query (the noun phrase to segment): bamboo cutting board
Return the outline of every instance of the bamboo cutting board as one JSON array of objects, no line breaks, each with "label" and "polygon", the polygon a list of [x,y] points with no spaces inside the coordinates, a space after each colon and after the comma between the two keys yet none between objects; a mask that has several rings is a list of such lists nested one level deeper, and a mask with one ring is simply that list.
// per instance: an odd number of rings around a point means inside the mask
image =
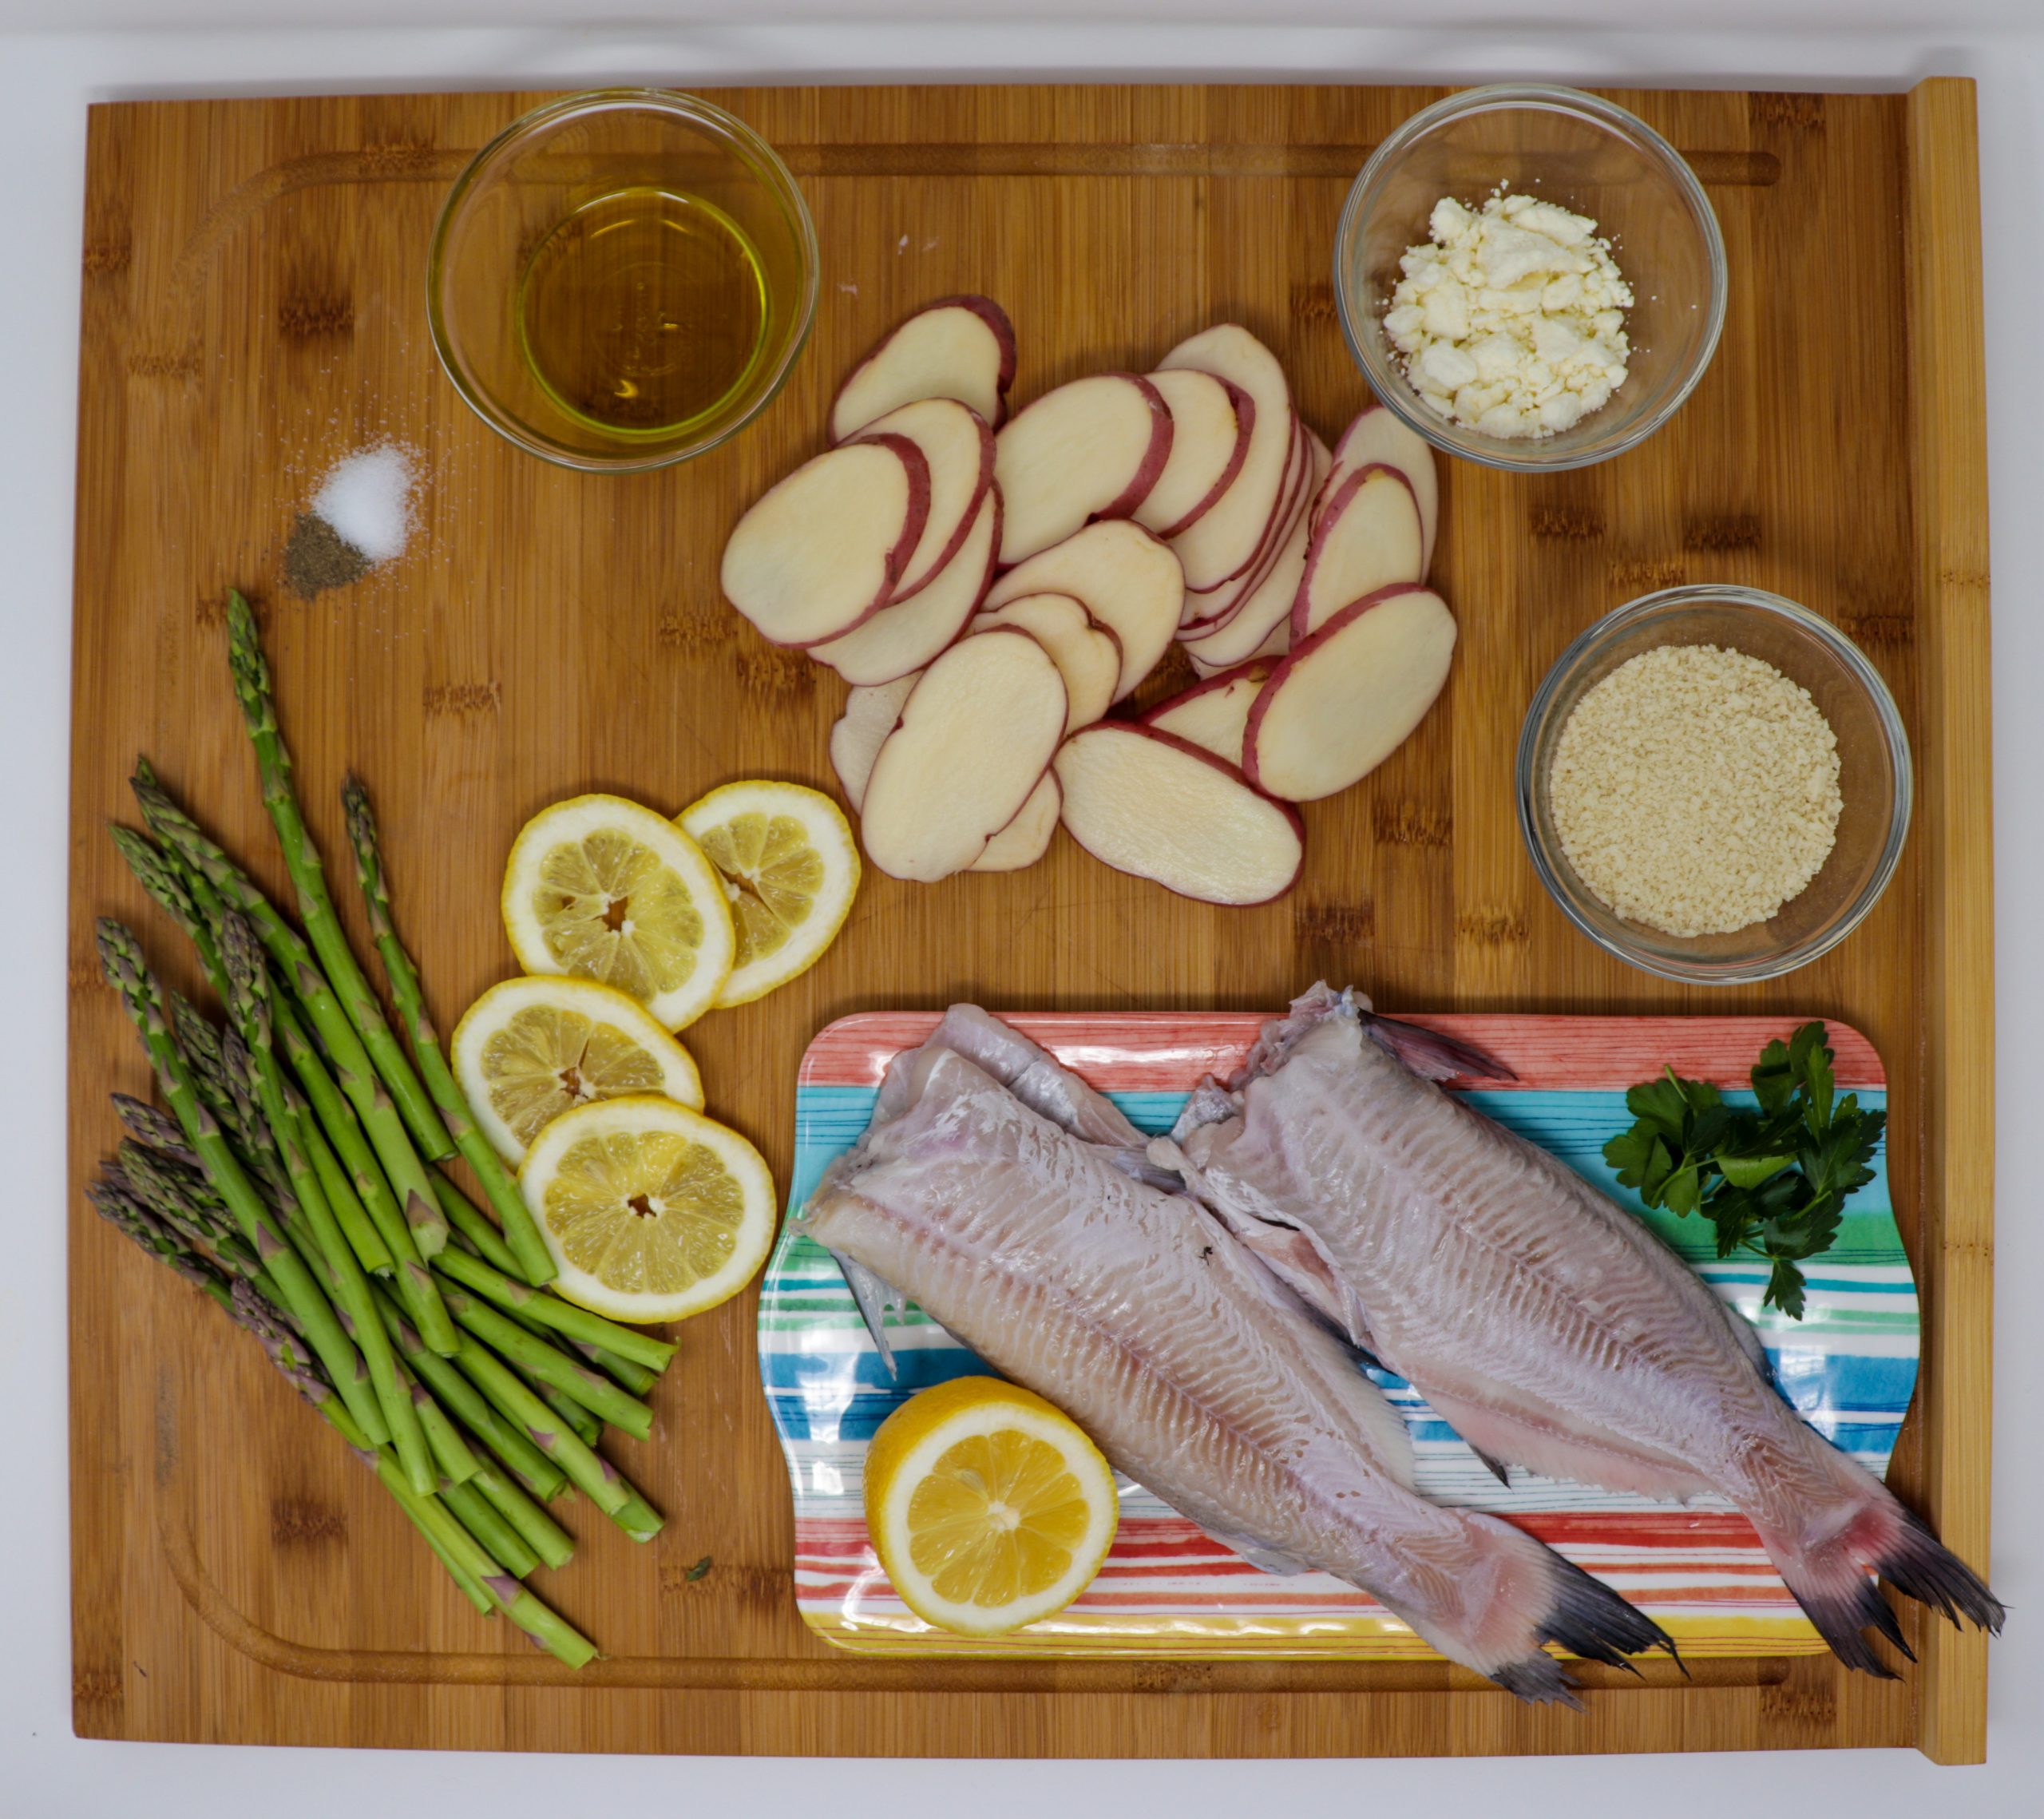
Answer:
[{"label": "bamboo cutting board", "polygon": [[[547,1592],[610,1656],[575,1678],[464,1604],[401,1516],[239,1334],[93,1218],[79,1190],[117,1133],[105,1091],[149,1092],[143,1060],[91,951],[95,915],[130,919],[171,983],[195,989],[194,969],[102,837],[138,748],[270,886],[283,881],[224,672],[224,588],[257,599],[315,834],[339,852],[339,783],[352,765],[375,793],[404,926],[443,1027],[511,964],[495,912],[502,855],[525,816],[562,795],[614,789],[671,812],[720,781],[757,774],[830,784],[824,743],[842,689],[801,656],[763,645],[718,600],[717,557],[742,505],[815,446],[836,380],[887,325],[927,298],[978,289],[1008,305],[1021,343],[1016,403],[1085,369],[1135,367],[1214,319],[1241,319],[1278,351],[1315,428],[1336,434],[1364,399],[1336,325],[1327,274],[1336,214],[1367,148],[1434,90],[1155,87],[759,89],[715,94],[782,149],[811,200],[824,256],[817,328],[786,392],[735,442],[680,469],[624,479],[563,473],[510,450],[467,412],[437,368],[422,318],[425,248],[441,195],[471,153],[537,95],[123,104],[93,112],[85,226],[73,715],[70,1110],[74,1720],[81,1735],[170,1740],[574,1750],[1067,1755],[1505,1753],[1912,1744],[1953,1762],[1984,1751],[1986,1646],[1903,1612],[1921,1666],[1883,1685],[1808,1656],[1700,1662],[1695,1682],[1586,1669],[1587,1714],[1526,1708],[1444,1664],[868,1661],[830,1652],[795,1615],[790,1496],[756,1372],[750,1295],[681,1328],[652,1442],[618,1456],[669,1518],[648,1548],[580,1516],[580,1555]],[[1889,1071],[1894,1202],[1925,1298],[1923,1374],[1891,1479],[1967,1559],[1986,1564],[1991,1230],[1991,959],[1987,592],[1978,188],[1971,85],[1939,80],[1899,96],[1618,93],[1691,157],[1725,228],[1732,306],[1716,364],[1681,414],[1646,448],[1596,469],[1537,478],[1449,468],[1435,576],[1463,628],[1454,679],[1417,736],[1364,785],[1309,809],[1308,869],[1291,898],[1254,911],[1197,906],[1099,867],[1063,839],[1032,871],[913,887],[874,876],[827,961],[779,994],[691,1030],[715,1114],[749,1133],[786,1179],[798,1059],[832,1017],[972,997],[993,1008],[1269,1009],[1323,975],[1400,1009],[1824,1014],[1865,1032]],[[1900,703],[1918,762],[1917,821],[1894,886],[1852,940],[1785,983],[1706,994],[1631,973],[1570,932],[1525,862],[1513,818],[1511,755],[1530,690],[1575,632],[1615,604],[1662,585],[1713,580],[1775,588],[1833,618],[1867,647]],[[386,434],[417,448],[429,480],[420,529],[400,562],[307,604],[282,586],[284,537],[327,466]]]}]

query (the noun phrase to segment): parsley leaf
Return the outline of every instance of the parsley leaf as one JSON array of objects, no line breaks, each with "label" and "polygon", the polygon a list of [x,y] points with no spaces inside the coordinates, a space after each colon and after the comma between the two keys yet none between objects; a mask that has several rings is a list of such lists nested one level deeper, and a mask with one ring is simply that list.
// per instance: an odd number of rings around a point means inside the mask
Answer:
[{"label": "parsley leaf", "polygon": [[1747,1252],[1768,1261],[1771,1271],[1764,1300],[1794,1319],[1804,1317],[1807,1283],[1799,1264],[1828,1250],[1836,1238],[1848,1196],[1875,1179],[1872,1163],[1885,1129],[1886,1114],[1860,1108],[1856,1093],[1838,1097],[1825,1025],[1813,1021],[1765,1046],[1750,1073],[1757,1110],[1726,1106],[1713,1085],[1678,1076],[1672,1069],[1628,1091],[1626,1101],[1635,1122],[1603,1147],[1622,1186],[1637,1191],[1646,1205],[1710,1220],[1720,1258]]}]

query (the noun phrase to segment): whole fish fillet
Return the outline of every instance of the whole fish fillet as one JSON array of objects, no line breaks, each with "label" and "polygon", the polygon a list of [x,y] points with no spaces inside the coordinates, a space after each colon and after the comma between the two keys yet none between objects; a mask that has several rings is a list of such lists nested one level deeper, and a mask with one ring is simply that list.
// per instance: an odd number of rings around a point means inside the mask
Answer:
[{"label": "whole fish fillet", "polygon": [[1151,1149],[1327,1318],[1415,1386],[1480,1454],[1554,1476],[1666,1500],[1719,1492],[1749,1519],[1785,1581],[1833,1650],[1852,1666],[1891,1678],[1862,1631],[1870,1627],[1903,1647],[1895,1617],[1874,1587],[1872,1568],[1908,1595],[1998,1631],[2004,1611],[1985,1584],[1865,1469],[1804,1422],[1773,1388],[1757,1334],[1644,1225],[1546,1152],[1448,1096],[1408,1046],[1413,1032],[1373,1016],[1365,1001],[1320,985],[1268,1028],[1231,1092],[1202,1091],[1174,1134]]},{"label": "whole fish fillet", "polygon": [[1568,1699],[1569,1682],[1543,1641],[1611,1663],[1646,1647],[1673,1646],[1640,1612],[1543,1544],[1495,1517],[1436,1506],[1412,1490],[1412,1445],[1401,1421],[1338,1340],[1194,1202],[1162,1192],[1116,1163],[1141,1140],[1117,1111],[1026,1040],[971,1009],[961,1009],[929,1044],[895,1063],[868,1133],[832,1167],[802,1215],[812,1236],[917,1303],[996,1367],[1072,1414],[1116,1467],[1257,1564],[1279,1572],[1321,1568],[1369,1591],[1439,1651],[1531,1700]]}]

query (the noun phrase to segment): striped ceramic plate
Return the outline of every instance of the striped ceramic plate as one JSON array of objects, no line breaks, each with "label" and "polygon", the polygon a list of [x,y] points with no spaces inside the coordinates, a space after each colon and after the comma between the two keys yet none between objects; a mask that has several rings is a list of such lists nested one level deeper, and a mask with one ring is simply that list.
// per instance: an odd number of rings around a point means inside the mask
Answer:
[{"label": "striped ceramic plate", "polygon": [[[806,1622],[833,1643],[864,1652],[1417,1657],[1430,1651],[1368,1595],[1321,1574],[1282,1578],[1260,1572],[1137,1486],[1123,1481],[1121,1529],[1105,1567],[1083,1597],[1062,1614],[992,1646],[930,1630],[895,1598],[872,1550],[862,1514],[862,1464],[872,1433],[916,1389],[988,1367],[913,1306],[891,1338],[900,1371],[889,1378],[834,1264],[791,1219],[766,1273],[758,1331],[762,1374],[794,1486],[797,1601]],[[1875,1180],[1853,1198],[1836,1245],[1810,1268],[1808,1315],[1800,1324],[1760,1308],[1765,1266],[1713,1258],[1703,1222],[1644,1212],[1614,1183],[1601,1147],[1627,1123],[1624,1090],[1666,1066],[1736,1091],[1765,1042],[1792,1029],[1794,1019],[1629,1019],[1465,1016],[1413,1019],[1467,1040],[1511,1065],[1517,1084],[1462,1092],[1471,1104],[1545,1147],[1646,1219],[1761,1332],[1784,1393],[1819,1429],[1883,1474],[1915,1384],[1919,1331],[1915,1289],[1891,1212],[1884,1151]],[[1823,1651],[1743,1518],[1714,1499],[1675,1507],[1515,1472],[1507,1489],[1403,1381],[1374,1371],[1413,1432],[1421,1489],[1440,1500],[1491,1509],[1537,1534],[1647,1611],[1692,1655],[1737,1655]],[[1232,1071],[1265,1020],[1255,1015],[1020,1014],[1009,1019],[1109,1095],[1146,1131],[1165,1130],[1201,1077]],[[792,1209],[802,1206],[827,1163],[864,1131],[885,1064],[933,1027],[932,1013],[878,1013],[842,1019],[818,1035],[799,1070]],[[1880,1058],[1858,1033],[1832,1025],[1838,1085],[1876,1108],[1887,1100]]]}]

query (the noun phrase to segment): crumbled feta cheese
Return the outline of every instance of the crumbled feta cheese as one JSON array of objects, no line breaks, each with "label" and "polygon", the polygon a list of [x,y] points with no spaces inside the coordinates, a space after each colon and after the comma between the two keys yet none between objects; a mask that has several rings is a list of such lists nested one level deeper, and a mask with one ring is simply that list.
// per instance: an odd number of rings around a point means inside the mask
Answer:
[{"label": "crumbled feta cheese", "polygon": [[1408,378],[1430,410],[1491,436],[1518,438],[1555,434],[1605,405],[1626,378],[1630,347],[1623,322],[1634,297],[1593,221],[1551,202],[1499,192],[1474,212],[1449,196],[1437,202],[1428,219],[1429,241],[1409,248],[1400,259],[1401,277],[1384,318],[1385,335],[1406,359]]}]

